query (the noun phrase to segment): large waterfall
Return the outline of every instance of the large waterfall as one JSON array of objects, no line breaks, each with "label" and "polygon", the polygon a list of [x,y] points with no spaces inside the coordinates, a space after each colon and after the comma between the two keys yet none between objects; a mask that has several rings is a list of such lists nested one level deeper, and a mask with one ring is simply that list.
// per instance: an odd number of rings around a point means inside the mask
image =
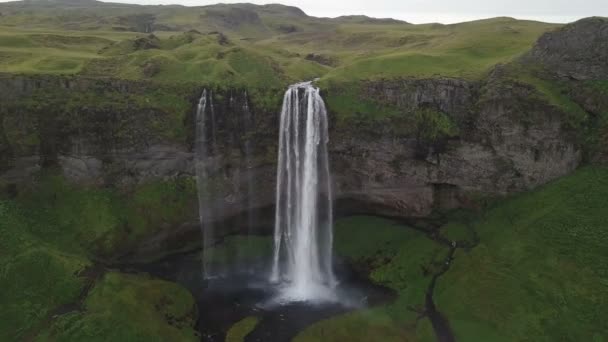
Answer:
[{"label": "large waterfall", "polygon": [[284,298],[288,300],[301,301],[324,299],[334,295],[332,289],[336,284],[332,263],[333,230],[332,225],[332,197],[330,173],[327,149],[328,137],[328,123],[326,109],[318,89],[309,82],[292,85],[285,93],[281,115],[277,175],[274,249],[271,281],[285,284]]}]

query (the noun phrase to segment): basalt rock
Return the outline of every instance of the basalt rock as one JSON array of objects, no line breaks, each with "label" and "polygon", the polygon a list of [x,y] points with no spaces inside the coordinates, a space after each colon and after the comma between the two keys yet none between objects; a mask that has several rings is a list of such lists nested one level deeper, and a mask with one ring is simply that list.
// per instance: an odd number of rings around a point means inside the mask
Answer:
[{"label": "basalt rock", "polygon": [[593,17],[583,19],[552,32],[546,33],[540,38],[528,55],[524,57],[525,61],[540,63],[560,76],[577,80],[608,80],[608,18]]}]

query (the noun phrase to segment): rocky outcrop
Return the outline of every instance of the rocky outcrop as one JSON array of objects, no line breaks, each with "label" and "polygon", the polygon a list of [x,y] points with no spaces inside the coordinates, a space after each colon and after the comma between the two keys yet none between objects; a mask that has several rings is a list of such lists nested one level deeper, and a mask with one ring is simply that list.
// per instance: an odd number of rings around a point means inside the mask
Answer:
[{"label": "rocky outcrop", "polygon": [[569,131],[563,128],[562,115],[558,109],[534,98],[534,90],[527,85],[510,83],[496,73],[483,84],[477,85],[458,80],[406,80],[372,84],[367,87],[370,94],[403,110],[401,116],[411,116],[420,108],[431,106],[446,113],[460,124],[460,137],[450,139],[443,152],[432,151],[421,157],[417,152],[417,143],[414,136],[395,134],[390,123],[367,135],[351,130],[333,132],[331,149],[339,197],[354,201],[357,211],[394,216],[425,217],[436,208],[451,208],[469,205],[473,197],[480,195],[492,196],[527,190],[569,173],[577,167],[581,160],[581,152]]},{"label": "rocky outcrop", "polygon": [[525,61],[539,62],[562,77],[578,80],[606,80],[608,76],[608,18],[595,17],[583,19],[555,31],[544,34],[538,41],[532,50],[524,59]]}]

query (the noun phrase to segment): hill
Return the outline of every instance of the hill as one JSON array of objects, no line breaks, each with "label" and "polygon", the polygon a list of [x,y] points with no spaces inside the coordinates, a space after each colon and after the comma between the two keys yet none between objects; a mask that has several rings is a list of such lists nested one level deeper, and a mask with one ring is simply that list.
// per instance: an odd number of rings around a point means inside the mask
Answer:
[{"label": "hill", "polygon": [[170,6],[145,6],[87,1],[19,1],[0,4],[0,70],[12,73],[39,74],[75,74],[88,76],[167,81],[190,81],[204,83],[254,85],[273,83],[280,86],[298,81],[320,77],[334,81],[403,77],[454,76],[466,78],[481,78],[494,64],[507,62],[529,50],[537,38],[558,25],[504,18],[498,18],[452,25],[414,25],[393,19],[376,19],[363,16],[349,16],[332,19],[311,17],[298,8],[280,5],[224,4],[198,7]]}]

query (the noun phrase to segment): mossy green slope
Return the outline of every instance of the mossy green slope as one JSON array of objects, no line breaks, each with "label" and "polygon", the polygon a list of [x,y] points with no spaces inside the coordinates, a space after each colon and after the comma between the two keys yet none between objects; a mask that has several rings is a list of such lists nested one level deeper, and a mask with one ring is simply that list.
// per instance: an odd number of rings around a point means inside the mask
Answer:
[{"label": "mossy green slope", "polygon": [[192,328],[196,318],[193,296],[177,284],[151,279],[145,276],[128,275],[110,272],[99,282],[91,292],[85,302],[83,311],[65,314],[54,321],[52,325],[40,334],[38,340],[43,341],[153,341],[197,341],[201,339]]},{"label": "mossy green slope", "polygon": [[457,251],[453,266],[439,282],[436,293],[436,303],[449,319],[458,339],[464,340],[553,341],[562,339],[576,341],[600,341],[608,339],[608,327],[604,321],[608,314],[608,217],[606,213],[608,194],[608,169],[601,167],[586,167],[573,175],[557,181],[529,194],[523,194],[499,203],[488,210],[474,225],[480,239],[479,245],[470,251]]},{"label": "mossy green slope", "polygon": [[[608,337],[608,328],[604,323],[608,308],[608,217],[606,213],[608,193],[608,167],[588,166],[567,177],[549,184],[535,191],[495,201],[480,212],[456,212],[448,215],[448,223],[441,227],[440,235],[463,246],[475,246],[471,248],[458,248],[448,271],[439,278],[434,293],[435,305],[448,319],[457,340],[470,341],[605,341]],[[366,217],[354,217],[339,221],[336,227],[336,249],[339,254],[369,268],[373,280],[396,290],[399,296],[393,304],[369,309],[336,317],[314,324],[299,335],[296,341],[367,341],[372,340],[393,341],[433,341],[435,337],[429,321],[424,317],[422,303],[431,275],[444,260],[448,248],[431,240],[427,235],[386,220]]]},{"label": "mossy green slope", "polygon": [[20,212],[28,213],[25,223],[26,231],[33,236],[57,247],[64,252],[68,252],[96,259],[116,257],[128,249],[131,244],[166,226],[178,226],[186,220],[197,218],[190,214],[194,210],[196,194],[192,178],[177,178],[173,180],[151,182],[142,184],[124,192],[113,189],[105,189],[92,186],[77,186],[66,181],[62,176],[52,173],[41,175],[26,187],[22,188],[17,198],[11,202]]},{"label": "mossy green slope", "polygon": [[368,18],[317,18],[308,16],[297,8],[277,5],[257,6],[248,4],[218,5],[201,7],[120,5],[92,2],[79,4],[9,3],[0,6],[0,67],[7,72],[37,74],[73,74],[134,79],[151,79],[168,82],[189,81],[227,85],[259,86],[271,83],[282,85],[320,77],[329,82],[342,82],[381,78],[446,76],[479,79],[496,63],[505,63],[527,51],[541,34],[560,26],[545,23],[499,18],[452,25],[429,24],[415,25],[393,20],[379,20]]},{"label": "mossy green slope", "polygon": [[248,334],[253,331],[258,323],[259,319],[255,316],[251,316],[244,319],[234,324],[227,333],[225,341],[228,342],[243,342]]},{"label": "mossy green slope", "polygon": [[[124,275],[110,271],[99,284],[90,274],[93,267],[103,272],[96,260],[119,256],[122,249],[160,226],[184,219],[189,203],[193,203],[182,180],[143,184],[127,195],[114,190],[74,186],[54,173],[44,173],[25,188],[19,188],[17,198],[0,200],[0,286],[4,289],[0,293],[0,340],[9,341],[27,339],[62,341],[103,340],[140,341],[197,340],[193,327],[196,314],[193,297],[178,285],[157,280],[144,276]],[[87,295],[88,288],[94,285],[93,290]]]},{"label": "mossy green slope", "polygon": [[77,274],[91,264],[85,257],[64,252],[31,233],[29,229],[31,225],[28,213],[22,210],[10,202],[0,200],[0,286],[2,290],[0,294],[0,340],[6,341],[17,340],[25,336],[39,325],[53,309],[61,305],[75,301],[84,285],[84,280]]},{"label": "mossy green slope", "polygon": [[299,335],[295,340],[299,342],[308,341],[413,341],[420,335],[431,341],[433,337],[429,322],[425,319],[419,321],[419,316],[424,310],[424,296],[433,273],[443,262],[449,249],[428,238],[425,234],[388,220],[370,217],[352,217],[339,220],[336,225],[335,247],[337,254],[353,262],[359,269],[369,271],[371,279],[396,291],[398,297],[394,303],[358,311],[339,316],[314,324]]}]

